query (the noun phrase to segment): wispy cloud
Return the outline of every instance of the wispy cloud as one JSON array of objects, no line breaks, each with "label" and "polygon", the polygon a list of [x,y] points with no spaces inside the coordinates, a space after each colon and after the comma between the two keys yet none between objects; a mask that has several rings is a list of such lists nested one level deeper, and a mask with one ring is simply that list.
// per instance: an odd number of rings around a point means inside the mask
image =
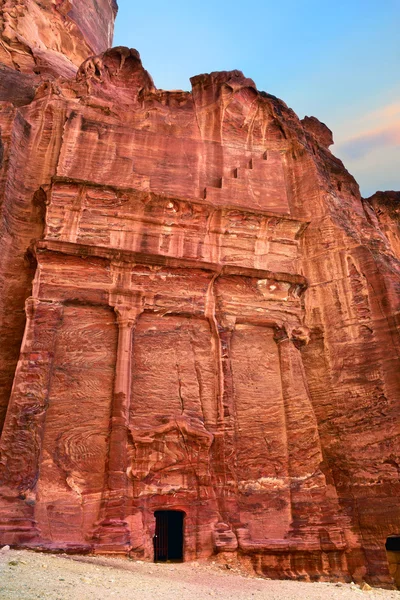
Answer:
[{"label": "wispy cloud", "polygon": [[395,102],[377,109],[368,113],[364,116],[363,120],[385,122],[394,118],[400,118],[400,102]]},{"label": "wispy cloud", "polygon": [[343,157],[352,160],[359,160],[378,149],[383,151],[387,148],[400,145],[400,102],[396,101],[382,106],[359,116],[357,120],[353,122],[352,133],[340,141],[338,146]]},{"label": "wispy cloud", "polygon": [[365,131],[355,136],[343,141],[339,146],[342,154],[352,160],[357,160],[362,158],[379,148],[382,149],[388,147],[400,145],[400,120],[396,119],[395,123],[379,128]]}]

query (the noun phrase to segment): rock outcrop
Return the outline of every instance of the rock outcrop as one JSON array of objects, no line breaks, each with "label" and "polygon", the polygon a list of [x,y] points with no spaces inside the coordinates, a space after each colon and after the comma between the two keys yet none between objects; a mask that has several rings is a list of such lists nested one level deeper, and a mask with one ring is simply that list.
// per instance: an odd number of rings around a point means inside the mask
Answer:
[{"label": "rock outcrop", "polygon": [[89,56],[106,50],[112,43],[113,25],[117,10],[116,0],[0,0],[0,29],[1,33],[0,62],[22,73],[49,74],[56,76],[73,76],[83,61]]},{"label": "rock outcrop", "polygon": [[[399,489],[399,319],[400,277],[397,193],[386,193],[362,201],[357,183],[330,151],[331,131],[313,117],[301,121],[282,101],[261,91],[239,71],[205,74],[192,78],[192,92],[158,90],[133,49],[115,48],[85,60],[75,77],[42,80],[31,86],[29,65],[16,101],[7,96],[1,106],[1,331],[0,382],[3,431],[0,443],[0,543],[49,549],[122,553],[153,560],[157,510],[184,512],[184,559],[235,554],[250,570],[271,577],[363,580],[382,585],[392,584],[385,549],[386,537],[400,533]],[[73,19],[82,33],[71,52],[78,58],[78,42],[92,44],[84,2],[77,13],[69,3],[60,17]],[[114,6],[105,2],[105,18]]]}]

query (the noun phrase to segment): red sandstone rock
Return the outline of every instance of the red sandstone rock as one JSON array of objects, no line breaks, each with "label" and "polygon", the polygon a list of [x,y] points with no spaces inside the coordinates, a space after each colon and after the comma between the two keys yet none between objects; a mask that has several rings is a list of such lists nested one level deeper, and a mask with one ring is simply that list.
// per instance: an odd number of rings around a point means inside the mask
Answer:
[{"label": "red sandstone rock", "polygon": [[[0,362],[1,406],[8,410],[0,443],[0,543],[55,549],[123,553],[152,560],[156,510],[184,510],[184,560],[232,552],[253,571],[271,577],[362,579],[381,584],[391,583],[384,547],[386,536],[400,531],[399,490],[399,278],[398,193],[379,194],[362,202],[357,184],[328,149],[332,139],[328,129],[313,118],[301,121],[281,100],[257,90],[254,83],[237,71],[196,76],[191,93],[157,90],[135,51],[120,47],[84,61],[75,79],[41,82],[31,103],[30,80],[25,80],[14,103],[0,104],[2,163],[1,264],[2,338]],[[69,12],[69,3],[57,7],[76,20],[88,41],[87,12]],[[24,308],[27,319],[23,341]]]},{"label": "red sandstone rock", "polygon": [[333,138],[332,131],[323,123],[314,117],[306,117],[301,121],[305,130],[313,136],[314,136],[318,143],[328,149],[334,143]]},{"label": "red sandstone rock", "polygon": [[116,0],[0,0],[0,27],[2,43],[0,47],[0,62],[5,64],[21,72],[30,73],[60,75],[72,77],[82,62],[89,56],[103,51],[112,44],[113,24],[117,9]]},{"label": "red sandstone rock", "polygon": [[363,200],[364,209],[372,225],[381,232],[384,237],[385,242],[389,245],[395,257],[400,257],[400,192],[390,191],[385,192],[377,192],[369,198]]}]

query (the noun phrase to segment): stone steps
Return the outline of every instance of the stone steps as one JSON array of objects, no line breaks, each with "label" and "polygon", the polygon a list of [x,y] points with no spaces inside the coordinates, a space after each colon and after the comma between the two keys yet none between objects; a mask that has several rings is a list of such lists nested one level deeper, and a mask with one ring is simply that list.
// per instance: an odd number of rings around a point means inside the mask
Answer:
[{"label": "stone steps", "polygon": [[248,161],[247,166],[233,168],[231,177],[221,177],[218,186],[207,186],[204,191],[204,199],[217,206],[235,206],[245,209],[259,210],[285,214],[289,214],[289,209],[281,155],[278,151],[265,152],[261,157],[253,157]]}]

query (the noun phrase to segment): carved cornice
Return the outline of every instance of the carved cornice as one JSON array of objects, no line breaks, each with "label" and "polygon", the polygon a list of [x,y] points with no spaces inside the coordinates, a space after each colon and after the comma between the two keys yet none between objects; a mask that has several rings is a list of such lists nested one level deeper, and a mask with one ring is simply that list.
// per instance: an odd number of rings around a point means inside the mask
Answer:
[{"label": "carved cornice", "polygon": [[113,262],[128,263],[132,266],[138,264],[170,267],[174,268],[195,269],[217,273],[222,276],[240,276],[264,280],[268,279],[288,283],[297,288],[298,296],[305,292],[308,286],[306,278],[301,275],[230,265],[223,265],[197,260],[172,257],[159,254],[150,254],[118,250],[102,246],[94,246],[47,240],[38,242],[36,246],[37,253],[48,251],[85,258],[90,256],[106,259]]}]

